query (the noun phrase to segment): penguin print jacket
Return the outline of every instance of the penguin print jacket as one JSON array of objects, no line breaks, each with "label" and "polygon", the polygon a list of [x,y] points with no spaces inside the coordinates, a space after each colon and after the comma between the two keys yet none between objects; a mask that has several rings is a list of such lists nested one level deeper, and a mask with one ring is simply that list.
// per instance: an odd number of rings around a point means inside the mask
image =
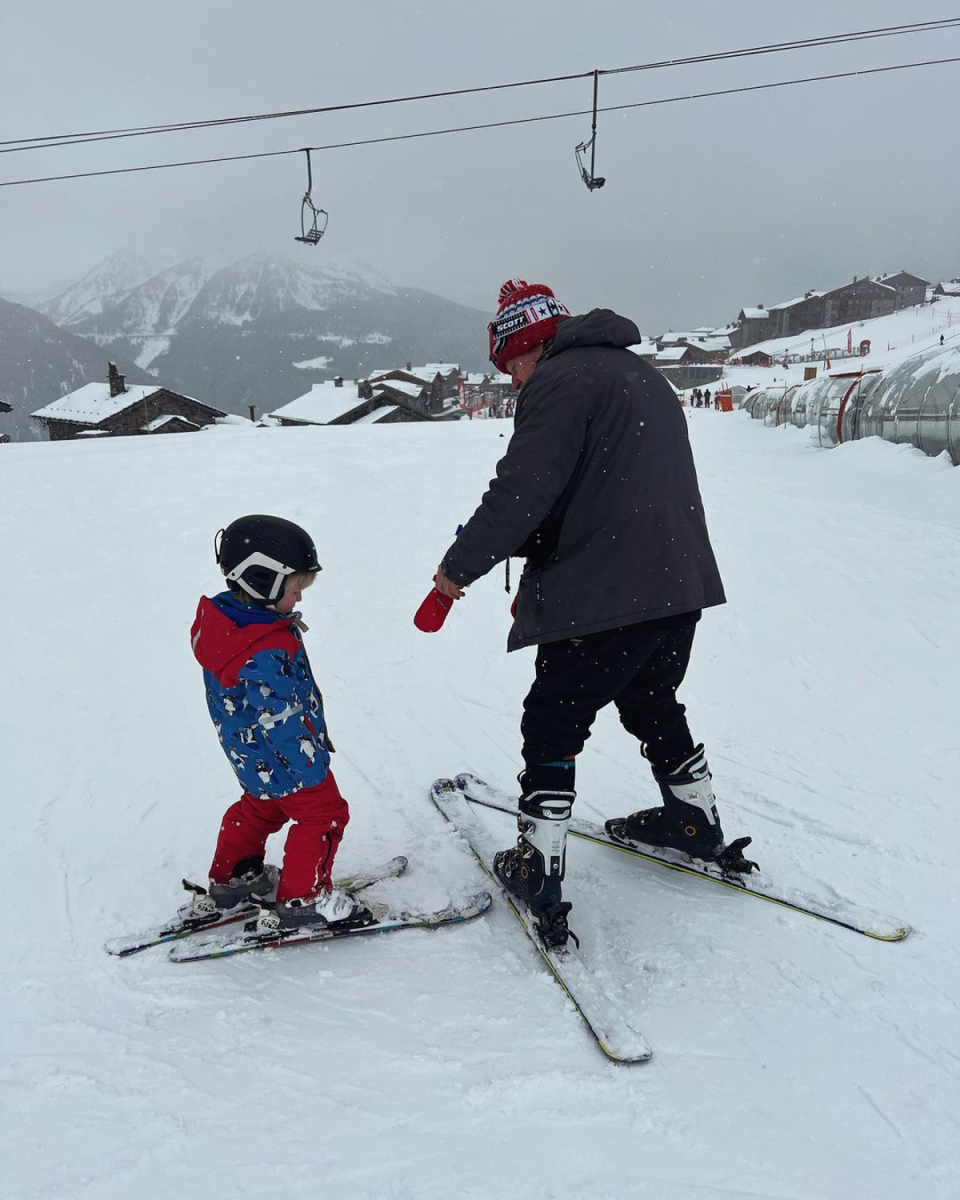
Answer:
[{"label": "penguin print jacket", "polygon": [[191,632],[191,647],[203,670],[207,704],[222,747],[244,791],[263,799],[279,798],[321,783],[327,775],[331,746],[327,738],[321,696],[312,675],[295,613],[287,616],[239,601],[228,591],[211,598],[201,597]]}]

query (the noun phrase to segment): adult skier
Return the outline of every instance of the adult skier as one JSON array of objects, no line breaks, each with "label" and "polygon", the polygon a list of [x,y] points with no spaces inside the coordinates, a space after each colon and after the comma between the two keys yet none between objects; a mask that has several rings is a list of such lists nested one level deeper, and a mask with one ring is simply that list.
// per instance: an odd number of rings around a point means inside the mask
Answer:
[{"label": "adult skier", "polygon": [[599,710],[611,702],[651,765],[664,804],[608,822],[609,833],[624,841],[680,849],[697,858],[719,861],[726,871],[751,869],[740,851],[749,838],[725,847],[703,745],[694,743],[676,693],[685,675],[701,609],[726,602],[709,539],[683,412],[664,377],[626,348],[641,341],[635,323],[605,308],[574,317],[547,286],[511,278],[500,289],[498,315],[489,325],[490,359],[519,389],[514,434],[481,503],[440,563],[435,586],[442,595],[460,599],[464,589],[509,556],[525,557],[507,651],[537,644],[536,677],[524,704],[517,845],[497,854],[494,868],[502,884],[528,906],[547,945],[565,945],[571,904],[562,898],[567,828],[575,795],[575,763]]}]

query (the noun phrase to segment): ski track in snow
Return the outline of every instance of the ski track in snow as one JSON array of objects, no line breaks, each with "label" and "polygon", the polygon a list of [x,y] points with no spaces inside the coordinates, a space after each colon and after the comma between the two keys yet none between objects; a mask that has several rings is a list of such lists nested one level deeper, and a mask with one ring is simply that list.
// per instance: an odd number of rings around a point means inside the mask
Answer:
[{"label": "ski track in snow", "polygon": [[[520,1187],[529,1200],[757,1200],[956,1200],[960,1175],[960,962],[957,895],[960,674],[960,470],[874,439],[821,453],[800,430],[762,428],[741,414],[688,413],[710,526],[730,603],[704,615],[682,699],[711,759],[728,837],[750,832],[766,877],[864,905],[915,926],[907,942],[887,946],[574,840],[566,889],[588,962],[655,1047],[650,1063],[625,1069],[604,1060],[499,898],[485,918],[464,926],[177,967],[160,948],[121,962],[103,953],[102,941],[170,915],[181,875],[203,880],[222,812],[236,787],[211,730],[187,633],[199,593],[218,590],[212,532],[243,511],[272,508],[313,531],[325,569],[303,604],[312,662],[325,696],[337,778],[353,809],[337,870],[406,852],[410,873],[375,887],[375,897],[437,907],[484,885],[484,875],[426,797],[434,777],[468,769],[506,789],[517,775],[521,703],[532,676],[532,652],[504,655],[509,603],[500,570],[474,586],[437,636],[416,633],[411,618],[457,525],[471,514],[510,435],[505,421],[363,429],[252,430],[217,436],[4,446],[0,481],[5,569],[30,595],[4,594],[8,709],[2,732],[11,863],[30,885],[5,922],[1,1197],[19,1200],[156,1200],[221,1185],[233,1196],[399,1200],[500,1197]],[[654,786],[632,740],[607,710],[578,762],[578,814],[599,820],[655,800]],[[480,818],[512,842],[511,819],[485,810]]]}]

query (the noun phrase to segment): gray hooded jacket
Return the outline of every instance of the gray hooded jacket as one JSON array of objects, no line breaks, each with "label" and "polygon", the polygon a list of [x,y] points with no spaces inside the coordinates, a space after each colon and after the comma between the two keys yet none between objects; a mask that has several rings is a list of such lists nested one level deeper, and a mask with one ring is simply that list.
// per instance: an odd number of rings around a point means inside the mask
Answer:
[{"label": "gray hooded jacket", "polygon": [[480,505],[442,561],[442,569],[453,582],[465,587],[511,555],[526,558],[508,650],[550,642],[722,604],[726,600],[709,539],[683,410],[666,379],[625,347],[641,340],[635,323],[602,308],[564,321],[519,396],[513,436]]}]

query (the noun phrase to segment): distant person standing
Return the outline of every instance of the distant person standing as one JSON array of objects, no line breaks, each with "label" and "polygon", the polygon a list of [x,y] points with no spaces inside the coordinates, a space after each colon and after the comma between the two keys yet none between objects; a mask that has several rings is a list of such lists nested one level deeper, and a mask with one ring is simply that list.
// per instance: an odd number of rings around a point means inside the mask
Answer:
[{"label": "distant person standing", "polygon": [[709,388],[706,388],[703,394],[704,404],[705,407],[709,408],[710,406],[711,393]]}]

